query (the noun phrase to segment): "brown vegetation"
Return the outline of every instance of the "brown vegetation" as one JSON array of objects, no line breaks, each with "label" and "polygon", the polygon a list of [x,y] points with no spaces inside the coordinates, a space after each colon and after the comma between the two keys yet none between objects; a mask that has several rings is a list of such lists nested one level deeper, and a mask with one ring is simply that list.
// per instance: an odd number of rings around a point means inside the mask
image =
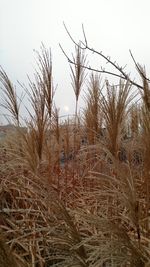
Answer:
[{"label": "brown vegetation", "polygon": [[[101,53],[89,48],[84,34],[86,44],[84,48],[100,55],[120,71],[121,79],[118,85],[111,85],[108,80],[102,83],[98,74],[90,74],[89,81],[85,84],[84,68],[91,69],[85,65],[86,61],[80,45],[76,44],[76,55],[70,63],[73,63],[75,68],[71,67],[73,84],[76,100],[75,116],[62,121],[59,115],[59,110],[54,104],[54,93],[51,52],[43,46],[41,52],[37,53],[38,61],[38,68],[36,72],[34,81],[29,80],[30,89],[24,88],[30,98],[31,108],[26,125],[26,130],[22,130],[21,126],[18,99],[13,86],[5,72],[1,69],[0,78],[3,88],[3,105],[10,113],[15,126],[12,132],[2,139],[0,145],[0,226],[8,247],[4,248],[1,240],[0,245],[0,261],[4,260],[3,266],[16,266],[8,255],[10,249],[18,266],[42,267],[46,266],[77,267],[102,267],[106,266],[121,267],[150,267],[150,144],[150,108],[149,104],[150,94],[149,81],[146,77],[145,70],[136,64],[137,69],[142,79],[141,86],[132,81],[124,71]],[[80,92],[83,85],[85,86],[85,106],[82,114],[79,118],[77,107]],[[138,94],[142,99],[137,103]]]}]

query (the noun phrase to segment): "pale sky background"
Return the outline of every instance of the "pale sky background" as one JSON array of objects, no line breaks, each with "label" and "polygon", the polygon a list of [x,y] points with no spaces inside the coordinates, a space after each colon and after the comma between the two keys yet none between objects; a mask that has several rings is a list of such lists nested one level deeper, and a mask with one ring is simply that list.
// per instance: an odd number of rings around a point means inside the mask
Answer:
[{"label": "pale sky background", "polygon": [[[134,65],[129,54],[129,49],[131,49],[137,61],[146,66],[147,72],[150,73],[150,35],[149,31],[150,23],[150,0],[91,0],[93,1],[85,0],[0,0],[0,64],[5,70],[14,83],[16,83],[17,91],[20,95],[21,89],[16,81],[18,80],[27,84],[27,74],[32,76],[35,64],[35,57],[33,49],[39,50],[41,42],[52,49],[54,77],[54,84],[58,84],[58,87],[55,98],[56,104],[61,108],[61,114],[65,114],[64,105],[69,107],[68,113],[72,113],[74,109],[74,97],[73,90],[71,86],[70,69],[67,61],[60,49],[58,45],[60,42],[69,56],[74,51],[74,47],[71,41],[67,35],[63,26],[63,20],[77,42],[82,37],[81,23],[85,24],[84,25],[89,45],[102,52],[106,55],[110,55],[113,60],[123,66],[127,64],[126,72],[131,72],[134,78],[136,75]],[[95,67],[105,66],[101,58],[97,58],[93,57],[91,65]]]}]

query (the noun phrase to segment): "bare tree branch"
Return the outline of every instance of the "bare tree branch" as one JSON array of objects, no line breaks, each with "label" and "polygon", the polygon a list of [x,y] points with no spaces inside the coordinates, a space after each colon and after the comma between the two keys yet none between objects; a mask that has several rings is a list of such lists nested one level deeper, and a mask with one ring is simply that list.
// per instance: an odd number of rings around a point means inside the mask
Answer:
[{"label": "bare tree branch", "polygon": [[[93,68],[89,65],[90,66],[87,66],[81,65],[82,68],[85,68],[91,71],[97,72],[99,73],[103,73],[115,76],[122,79],[126,80],[126,78],[116,73],[115,73],[108,71],[107,71],[103,68],[101,68],[101,70]],[[67,59],[70,64],[72,64],[76,65],[76,63],[70,58],[68,56],[62,47],[60,43],[59,45],[63,53]],[[77,46],[80,47],[81,49],[81,46]]]},{"label": "bare tree branch", "polygon": [[[93,48],[91,48],[88,44],[84,28],[83,24],[82,27],[82,29],[84,40],[79,42],[83,45],[82,46],[73,39],[75,38],[73,38],[65,24],[64,22],[63,24],[65,29],[69,37],[75,45],[79,47],[81,49],[87,49],[87,50],[100,56],[108,63],[116,69],[119,73],[118,75],[117,73],[108,71],[101,67],[101,70],[93,68],[90,66],[82,66],[82,67],[95,72],[108,74],[122,79],[126,80],[133,85],[139,88],[139,89],[143,89],[143,86],[139,84],[133,80],[129,77],[129,73],[128,75],[124,70],[125,67],[121,67],[115,62],[113,62],[109,56],[105,56],[102,52],[103,51],[98,51]],[[69,63],[74,64],[75,64],[66,53],[60,44],[59,45],[62,51],[67,59]],[[131,52],[130,53],[132,56]]]}]

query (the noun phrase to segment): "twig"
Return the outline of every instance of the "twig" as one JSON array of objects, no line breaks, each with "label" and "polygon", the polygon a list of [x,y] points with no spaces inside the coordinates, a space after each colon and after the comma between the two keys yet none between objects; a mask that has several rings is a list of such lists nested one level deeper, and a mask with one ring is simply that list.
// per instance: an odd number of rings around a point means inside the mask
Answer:
[{"label": "twig", "polygon": [[[112,61],[109,56],[105,56],[100,50],[100,52],[96,50],[93,48],[89,47],[86,36],[83,24],[82,26],[82,30],[84,39],[84,42],[79,42],[83,44],[83,46],[82,46],[75,41],[71,35],[64,22],[63,23],[64,27],[69,37],[75,45],[81,49],[86,49],[100,56],[106,60],[106,62],[113,66],[116,69],[121,73],[119,74],[112,72],[106,70],[102,68],[101,70],[95,69],[90,66],[82,66],[82,67],[87,69],[91,71],[95,71],[99,73],[103,73],[111,75],[122,79],[127,80],[133,85],[141,89],[143,89],[143,86],[135,82],[131,79],[130,78],[128,74],[124,72],[124,68],[126,67],[119,67],[119,65],[115,62]],[[66,53],[60,44],[59,45],[62,51],[66,57],[69,63],[74,64],[75,64]]]}]

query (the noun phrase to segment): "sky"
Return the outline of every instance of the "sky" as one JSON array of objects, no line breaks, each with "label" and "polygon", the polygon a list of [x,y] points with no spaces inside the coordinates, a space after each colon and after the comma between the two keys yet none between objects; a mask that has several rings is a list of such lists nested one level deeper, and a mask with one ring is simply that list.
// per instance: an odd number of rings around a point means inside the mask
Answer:
[{"label": "sky", "polygon": [[[61,114],[74,113],[74,103],[75,97],[71,86],[70,71],[69,65],[65,57],[59,47],[59,42],[69,56],[74,50],[74,46],[64,29],[63,22],[64,21],[73,37],[77,41],[83,38],[82,31],[82,22],[84,26],[89,46],[101,51],[106,55],[110,55],[112,60],[116,61],[123,66],[127,64],[126,71],[132,73],[134,79],[138,76],[135,71],[134,64],[129,53],[130,48],[134,56],[139,63],[146,66],[147,72],[150,72],[150,62],[149,58],[150,42],[149,30],[150,22],[150,0],[145,0],[75,0],[0,0],[0,64],[6,71],[10,78],[16,86],[17,93],[20,94],[22,90],[17,81],[24,83],[28,86],[27,74],[32,77],[35,66],[35,55],[33,50],[39,50],[42,41],[48,49],[49,46],[52,49],[54,85],[58,85],[55,97],[56,105],[60,106]],[[97,68],[101,66],[107,67],[100,57],[96,57],[90,54],[89,59],[90,65]],[[81,96],[80,105],[83,103]],[[112,78],[105,75],[104,78]],[[66,111],[64,107],[69,107]]]}]

